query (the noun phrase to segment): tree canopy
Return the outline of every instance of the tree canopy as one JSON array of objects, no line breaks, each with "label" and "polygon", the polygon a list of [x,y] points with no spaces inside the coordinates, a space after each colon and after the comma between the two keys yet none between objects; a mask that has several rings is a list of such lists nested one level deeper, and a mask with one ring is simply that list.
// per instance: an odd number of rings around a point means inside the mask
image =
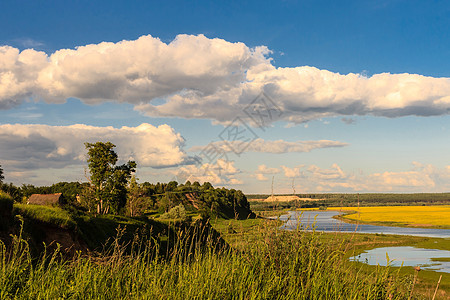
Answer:
[{"label": "tree canopy", "polygon": [[90,181],[93,188],[93,196],[97,205],[97,211],[100,213],[119,213],[126,206],[127,192],[127,186],[132,174],[136,168],[136,162],[130,161],[122,165],[116,166],[118,156],[113,149],[116,146],[110,142],[97,142],[95,143],[85,143],[85,146],[88,151],[88,157],[87,161],[90,174]]}]

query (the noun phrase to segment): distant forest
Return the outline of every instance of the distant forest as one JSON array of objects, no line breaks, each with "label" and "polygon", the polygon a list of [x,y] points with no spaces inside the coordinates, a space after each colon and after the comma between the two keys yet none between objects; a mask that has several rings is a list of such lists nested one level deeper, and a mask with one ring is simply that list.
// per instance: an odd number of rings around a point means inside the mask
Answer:
[{"label": "distant forest", "polygon": [[[399,205],[435,205],[450,204],[450,193],[414,193],[410,194],[392,193],[356,193],[352,194],[342,193],[309,193],[305,194],[294,194],[300,198],[309,198],[315,201],[294,201],[284,202],[256,201],[259,199],[266,199],[270,197],[270,194],[247,194],[246,197],[250,202],[252,210],[264,210],[276,208],[302,208],[325,207],[350,206],[376,206]],[[273,195],[276,196],[294,196],[293,194]]]}]

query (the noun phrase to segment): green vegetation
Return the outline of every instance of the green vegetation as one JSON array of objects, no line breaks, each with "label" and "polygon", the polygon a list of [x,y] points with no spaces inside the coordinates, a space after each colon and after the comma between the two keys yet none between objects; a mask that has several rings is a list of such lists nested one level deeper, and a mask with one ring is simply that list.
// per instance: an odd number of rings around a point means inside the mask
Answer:
[{"label": "green vegetation", "polygon": [[379,267],[368,274],[362,273],[360,268],[346,260],[344,244],[338,236],[332,243],[322,243],[318,234],[301,231],[292,232],[281,232],[267,229],[260,232],[262,238],[244,251],[237,251],[223,244],[217,245],[217,238],[209,234],[207,239],[198,238],[204,230],[200,229],[190,234],[182,230],[176,231],[174,246],[165,256],[160,254],[159,245],[142,240],[136,239],[127,250],[118,242],[113,243],[114,247],[106,250],[97,256],[76,256],[73,260],[65,261],[57,250],[34,261],[30,254],[28,244],[19,236],[14,238],[10,252],[6,251],[5,245],[0,245],[0,299],[27,298],[40,298],[53,299],[60,298],[83,299],[99,298],[110,299],[114,298],[133,299],[149,298],[162,299],[353,299],[406,299],[411,289],[411,276],[400,276],[389,267]]},{"label": "green vegetation", "polygon": [[20,187],[15,186],[12,183],[8,184],[0,184],[0,190],[6,193],[11,196],[16,203],[26,202],[26,199],[33,194],[45,194],[62,193],[65,199],[70,203],[76,202],[76,196],[81,193],[83,189],[90,185],[88,183],[70,182],[60,182],[49,186],[44,186],[38,187],[29,184],[25,184]]},{"label": "green vegetation", "polygon": [[[265,202],[249,201],[240,190],[215,188],[208,182],[139,183],[132,175],[136,166],[133,161],[118,167],[113,143],[86,144],[91,177],[89,183],[58,183],[49,187],[17,186],[0,182],[0,258],[0,299],[31,298],[85,298],[230,299],[407,299],[412,293],[414,271],[410,268],[378,267],[348,261],[349,257],[372,247],[415,243],[419,247],[450,248],[447,240],[378,235],[326,234],[302,231],[284,232],[279,230],[280,221],[263,219],[267,216],[275,216],[293,208],[316,208],[341,207],[345,205],[409,205],[414,202],[420,205],[450,203],[450,194],[319,194],[297,195],[302,198],[313,198],[317,201]],[[61,192],[69,203],[59,207],[21,204],[33,193],[44,194]],[[413,299],[421,299],[419,295],[428,295],[436,281],[436,272],[424,271],[420,282],[415,285]],[[267,198],[268,195],[249,195],[251,199]],[[441,286],[445,291],[450,289],[444,281]],[[258,219],[252,210],[257,211]]]},{"label": "green vegetation", "polygon": [[4,192],[0,191],[0,211],[5,213],[8,212],[10,213],[13,207],[13,198]]},{"label": "green vegetation", "polygon": [[5,230],[8,226],[11,217],[13,206],[13,201],[12,197],[5,193],[1,191],[0,192],[0,231]]},{"label": "green vegetation", "polygon": [[84,194],[84,202],[90,206],[95,206],[97,209],[97,213],[105,214],[109,212],[116,214],[121,213],[126,204],[127,198],[127,186],[133,172],[135,172],[136,164],[134,161],[129,161],[125,164],[118,166],[114,165],[117,163],[118,157],[113,149],[115,145],[109,142],[98,142],[94,143],[84,143],[88,152],[88,165],[90,173],[90,187]]},{"label": "green vegetation", "polygon": [[185,209],[182,203],[179,205],[174,207],[169,210],[169,212],[165,213],[159,217],[162,219],[175,219],[186,220],[187,218],[186,210]]},{"label": "green vegetation", "polygon": [[58,207],[49,207],[41,205],[25,204],[14,204],[14,213],[19,214],[25,217],[38,221],[47,223],[59,227],[64,228],[68,228],[75,229],[76,223],[72,219],[68,211]]}]

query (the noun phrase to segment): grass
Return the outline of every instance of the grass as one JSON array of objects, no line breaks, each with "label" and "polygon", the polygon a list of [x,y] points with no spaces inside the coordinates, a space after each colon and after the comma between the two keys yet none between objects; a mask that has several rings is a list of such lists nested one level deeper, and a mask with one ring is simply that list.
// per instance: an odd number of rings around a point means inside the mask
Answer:
[{"label": "grass", "polygon": [[[199,228],[195,231],[179,230],[174,237],[175,245],[167,255],[161,257],[158,244],[136,238],[127,253],[118,242],[98,256],[77,256],[70,260],[64,260],[58,251],[44,255],[34,261],[30,254],[28,244],[20,235],[15,237],[9,250],[0,242],[0,299],[28,298],[33,299],[55,299],[59,298],[78,299],[282,299],[407,299],[411,289],[411,276],[401,276],[390,267],[378,267],[367,274],[360,266],[348,262],[345,256],[346,245],[338,234],[325,244],[319,234],[302,231],[280,232],[271,225],[257,222],[265,222],[261,220],[232,221],[231,226],[236,226],[236,234],[230,230],[229,236],[239,234],[239,230],[245,233],[258,232],[256,243],[247,243],[245,250],[240,251],[226,246],[218,247],[216,238],[199,239],[203,229]],[[230,224],[216,219],[216,226],[228,230]]]},{"label": "grass", "polygon": [[[325,244],[332,244],[338,241],[344,245],[346,259],[359,254],[366,250],[380,247],[399,246],[413,246],[419,248],[450,250],[450,239],[435,238],[378,234],[342,233],[316,233],[321,242]],[[281,224],[275,220],[267,220],[261,219],[241,221],[218,220],[213,222],[214,226],[233,247],[246,251],[256,243],[260,243],[264,238],[264,231],[260,228],[277,228]],[[431,298],[440,275],[443,275],[437,299],[447,299],[450,295],[450,274],[431,271],[425,271],[421,270],[415,288],[417,298],[420,294],[427,299]],[[353,263],[358,265],[361,273],[365,276],[369,276],[376,271],[377,267],[368,265],[361,263]],[[411,267],[391,267],[391,269],[396,271],[401,276],[406,277],[411,276],[416,271]],[[228,229],[230,223],[236,232],[229,234]]]},{"label": "grass", "polygon": [[54,225],[58,227],[74,229],[76,225],[69,212],[61,208],[57,207],[50,207],[41,205],[25,204],[14,204],[14,213],[23,215],[24,216],[36,220]]},{"label": "grass", "polygon": [[394,206],[372,207],[343,207],[342,209],[356,212],[342,217],[345,219],[366,223],[380,225],[398,226],[419,227],[426,227],[435,228],[450,229],[450,205],[441,205],[439,206]]}]

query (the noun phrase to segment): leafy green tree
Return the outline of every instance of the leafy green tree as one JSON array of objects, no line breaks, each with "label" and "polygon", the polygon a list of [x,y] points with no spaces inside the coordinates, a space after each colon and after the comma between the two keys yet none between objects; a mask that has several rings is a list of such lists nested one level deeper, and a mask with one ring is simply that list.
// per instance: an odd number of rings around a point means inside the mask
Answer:
[{"label": "leafy green tree", "polygon": [[113,149],[116,146],[110,142],[97,142],[95,143],[85,143],[85,146],[88,151],[88,165],[91,176],[90,181],[94,188],[94,194],[97,204],[97,212],[102,214],[110,212],[117,214],[125,207],[127,194],[127,184],[131,177],[131,174],[135,172],[136,164],[133,160],[127,163],[116,167],[118,156]]}]

